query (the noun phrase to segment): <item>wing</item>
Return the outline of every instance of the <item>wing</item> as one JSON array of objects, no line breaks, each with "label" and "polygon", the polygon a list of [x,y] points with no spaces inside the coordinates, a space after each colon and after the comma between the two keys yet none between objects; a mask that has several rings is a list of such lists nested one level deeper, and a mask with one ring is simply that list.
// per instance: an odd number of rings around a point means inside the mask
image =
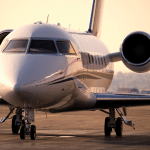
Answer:
[{"label": "wing", "polygon": [[94,109],[104,109],[115,108],[126,107],[137,106],[141,106],[150,105],[150,95],[140,95],[124,94],[96,94],[97,101],[94,107]]}]

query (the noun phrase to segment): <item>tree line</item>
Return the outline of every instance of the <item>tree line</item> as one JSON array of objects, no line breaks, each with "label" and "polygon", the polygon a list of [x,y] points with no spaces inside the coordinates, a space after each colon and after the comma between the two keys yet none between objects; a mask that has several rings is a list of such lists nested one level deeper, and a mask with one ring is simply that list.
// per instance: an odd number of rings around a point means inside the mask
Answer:
[{"label": "tree line", "polygon": [[129,88],[144,89],[150,89],[150,75],[149,71],[148,73],[126,73],[118,72],[118,73],[114,75],[112,83],[109,88],[108,91],[109,92],[117,93],[115,92],[120,88]]}]

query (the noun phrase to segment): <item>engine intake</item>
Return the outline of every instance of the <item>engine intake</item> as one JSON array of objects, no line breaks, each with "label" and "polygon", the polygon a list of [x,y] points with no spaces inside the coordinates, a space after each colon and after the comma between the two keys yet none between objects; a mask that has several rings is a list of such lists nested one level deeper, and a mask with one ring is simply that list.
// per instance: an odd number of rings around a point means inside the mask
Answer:
[{"label": "engine intake", "polygon": [[133,71],[141,73],[141,72],[145,72],[150,70],[150,38],[148,34],[143,32],[136,32],[132,33],[125,38],[121,46],[121,49],[120,49],[123,62],[127,67]]}]

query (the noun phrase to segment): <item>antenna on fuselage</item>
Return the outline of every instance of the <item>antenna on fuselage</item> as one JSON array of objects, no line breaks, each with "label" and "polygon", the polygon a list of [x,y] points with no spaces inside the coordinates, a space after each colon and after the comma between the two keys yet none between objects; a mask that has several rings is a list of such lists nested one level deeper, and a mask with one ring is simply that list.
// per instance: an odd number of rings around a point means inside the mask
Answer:
[{"label": "antenna on fuselage", "polygon": [[57,26],[61,27],[61,24],[59,23],[57,23]]},{"label": "antenna on fuselage", "polygon": [[69,24],[69,29],[71,25],[72,24]]},{"label": "antenna on fuselage", "polygon": [[46,23],[48,23],[49,18],[49,14],[48,14]]},{"label": "antenna on fuselage", "polygon": [[93,33],[94,36],[100,37],[100,30],[102,23],[102,13],[104,0],[93,0],[93,2],[90,21],[88,32]]}]

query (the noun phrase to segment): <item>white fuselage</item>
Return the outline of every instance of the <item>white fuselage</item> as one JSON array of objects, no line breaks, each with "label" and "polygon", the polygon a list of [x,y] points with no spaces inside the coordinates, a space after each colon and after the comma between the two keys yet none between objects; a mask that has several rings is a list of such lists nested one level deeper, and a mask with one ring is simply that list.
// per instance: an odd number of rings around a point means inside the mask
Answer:
[{"label": "white fuselage", "polygon": [[[2,44],[1,48],[0,59],[0,93],[1,97],[9,103],[17,107],[29,107],[36,108],[53,109],[64,110],[68,108],[72,108],[76,109],[81,108],[88,108],[93,106],[96,102],[96,98],[93,93],[99,92],[104,93],[108,88],[111,83],[113,76],[113,65],[114,64],[110,63],[108,56],[107,58],[108,51],[104,44],[98,39],[94,36],[88,33],[79,33],[64,29],[54,25],[37,23],[35,24],[30,24],[17,29],[10,33],[4,40],[4,43],[7,39],[8,43],[12,40],[27,40],[27,44],[24,53],[10,52],[5,52],[6,47]],[[57,51],[56,53],[30,53],[29,51],[31,44],[31,40],[52,40],[55,44]],[[58,41],[69,41],[73,48],[76,54],[66,53],[62,54],[59,50],[58,45],[55,43]]]}]

